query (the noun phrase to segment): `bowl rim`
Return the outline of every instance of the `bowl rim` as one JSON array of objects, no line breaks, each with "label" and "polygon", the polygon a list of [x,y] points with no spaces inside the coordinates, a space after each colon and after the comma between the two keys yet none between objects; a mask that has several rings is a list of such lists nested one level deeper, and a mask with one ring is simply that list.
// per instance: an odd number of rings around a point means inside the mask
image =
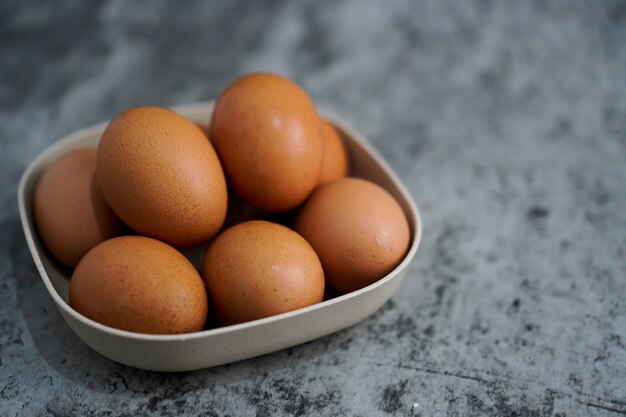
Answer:
[{"label": "bowl rim", "polygon": [[[420,244],[422,236],[422,220],[416,204],[402,182],[375,148],[360,134],[353,127],[325,109],[318,109],[318,113],[338,127],[367,151],[395,185],[407,203],[410,213],[415,219],[415,223],[411,228],[412,243],[402,261],[389,273],[375,282],[365,287],[310,306],[272,316],[237,324],[208,329],[190,333],[174,334],[149,334],[117,329],[97,322],[84,316],[72,308],[57,292],[44,267],[33,238],[34,224],[30,224],[25,203],[26,183],[33,173],[50,154],[58,152],[85,137],[104,130],[109,122],[103,122],[79,130],[64,137],[43,150],[26,168],[20,179],[17,196],[20,218],[29,249],[45,286],[57,306],[63,312],[82,324],[113,336],[151,342],[180,342],[225,334],[253,328],[298,316],[354,298],[371,291],[391,280],[410,263]],[[169,107],[174,111],[186,117],[191,113],[211,112],[215,101],[205,101],[198,103]]]}]

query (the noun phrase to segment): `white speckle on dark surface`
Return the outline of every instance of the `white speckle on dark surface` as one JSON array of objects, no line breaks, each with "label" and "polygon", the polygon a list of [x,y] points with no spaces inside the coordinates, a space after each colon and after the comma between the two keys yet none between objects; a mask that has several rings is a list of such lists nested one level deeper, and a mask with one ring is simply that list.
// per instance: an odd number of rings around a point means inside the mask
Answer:
[{"label": "white speckle on dark surface", "polygon": [[[131,415],[288,416],[292,415],[553,416],[626,416],[626,136],[626,4],[622,1],[495,2],[490,0],[381,2],[373,0],[246,2],[241,1],[132,3],[117,1],[1,2],[0,13],[0,416],[43,415],[127,416]],[[17,181],[29,162],[46,147],[75,130],[105,120],[135,105],[176,105],[214,98],[236,76],[255,70],[277,71],[304,85],[316,102],[357,127],[390,162],[421,208],[425,228],[422,245],[399,291],[380,311],[349,329],[293,348],[217,368],[177,374],[146,372],[114,363],[89,349],[67,327],[38,277],[19,223],[16,199]]]}]

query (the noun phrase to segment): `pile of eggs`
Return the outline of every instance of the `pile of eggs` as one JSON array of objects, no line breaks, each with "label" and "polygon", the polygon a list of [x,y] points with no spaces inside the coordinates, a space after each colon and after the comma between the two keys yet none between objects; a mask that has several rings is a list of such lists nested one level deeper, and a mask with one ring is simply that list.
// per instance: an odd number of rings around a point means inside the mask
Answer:
[{"label": "pile of eggs", "polygon": [[[385,276],[399,264],[408,250],[410,235],[409,224],[399,204],[386,190],[367,180],[349,177],[349,157],[340,131],[318,116],[314,103],[302,88],[285,78],[268,72],[245,75],[232,83],[219,95],[207,129],[166,108],[140,107],[123,112],[109,123],[97,148],[79,148],[55,160],[42,176],[35,191],[34,215],[40,239],[57,261],[73,269],[69,292],[69,304],[81,314],[100,323],[123,330],[156,334],[170,334],[200,331],[210,325],[235,324],[283,313],[322,302],[327,292],[344,293],[360,289]],[[180,250],[209,243],[199,272]]]}]

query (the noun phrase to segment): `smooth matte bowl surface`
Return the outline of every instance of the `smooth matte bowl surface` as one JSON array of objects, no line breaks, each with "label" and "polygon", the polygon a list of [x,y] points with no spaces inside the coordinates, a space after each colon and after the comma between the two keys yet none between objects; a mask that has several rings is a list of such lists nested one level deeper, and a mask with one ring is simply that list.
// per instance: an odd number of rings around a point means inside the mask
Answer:
[{"label": "smooth matte bowl surface", "polygon": [[[371,180],[386,189],[398,200],[408,219],[411,229],[411,244],[405,258],[391,273],[365,288],[298,310],[250,322],[181,335],[150,335],[118,330],[88,319],[71,308],[68,303],[68,290],[71,273],[49,257],[37,234],[33,217],[33,199],[35,187],[46,168],[60,156],[75,148],[97,144],[108,123],[99,124],[74,133],[54,144],[43,152],[28,166],[21,179],[18,192],[19,210],[24,231],[31,254],[44,284],[68,325],[89,346],[106,357],[121,363],[143,369],[161,371],[181,371],[194,370],[246,359],[303,343],[337,331],[357,323],[380,308],[398,288],[419,245],[422,229],[419,213],[408,192],[384,160],[355,130],[326,112],[321,112],[322,116],[329,120],[342,131],[351,160],[351,175]],[[214,103],[207,102],[172,109],[196,122],[205,123],[209,120]]]}]

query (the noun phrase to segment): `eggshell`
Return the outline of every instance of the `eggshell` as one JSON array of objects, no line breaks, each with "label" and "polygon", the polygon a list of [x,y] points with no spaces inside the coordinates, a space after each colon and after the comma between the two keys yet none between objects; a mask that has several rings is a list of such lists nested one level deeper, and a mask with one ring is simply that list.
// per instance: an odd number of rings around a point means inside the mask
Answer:
[{"label": "eggshell", "polygon": [[202,275],[207,284],[211,301],[219,319],[224,324],[234,324],[266,317],[311,305],[322,301],[324,293],[324,279],[322,267],[316,254],[309,244],[295,232],[283,226],[265,221],[248,221],[235,226],[220,234],[211,245],[203,262]]},{"label": "eggshell", "polygon": [[180,247],[193,245],[209,239],[219,230],[225,218],[227,206],[227,193],[225,179],[217,154],[201,129],[189,120],[168,109],[156,107],[139,107],[122,113],[112,121],[104,132],[98,148],[96,175],[104,196],[118,216],[137,232]]},{"label": "eggshell", "polygon": [[58,261],[69,267],[74,268],[84,254],[103,241],[124,233],[124,226],[105,201],[94,178],[96,155],[96,148],[81,148],[62,156],[49,167],[42,176],[36,188],[34,198],[34,216],[40,237],[46,247]]},{"label": "eggshell", "polygon": [[300,205],[314,188],[319,177],[323,151],[319,131],[319,120],[313,103],[304,90],[286,78],[268,73],[256,73],[239,78],[223,91],[217,100],[210,125],[210,136],[220,156],[230,185],[247,203],[258,209],[275,212],[285,211]]},{"label": "eggshell", "polygon": [[207,296],[201,277],[185,257],[174,248],[157,240],[140,236],[125,236],[109,240],[95,247],[85,255],[78,265],[71,278],[69,293],[70,305],[80,313],[97,322],[119,329],[143,333],[162,334],[184,333],[202,330],[207,317],[208,305]]},{"label": "eggshell", "polygon": [[326,120],[322,119],[320,121],[321,125],[320,132],[324,147],[322,165],[318,182],[318,186],[325,183],[347,176],[349,171],[349,160],[346,148],[339,132],[336,127]]},{"label": "eggshell", "polygon": [[302,208],[296,217],[295,228],[313,247],[321,260],[328,286],[342,292],[349,292],[362,288],[378,280],[393,270],[403,258],[409,246],[410,236],[409,225],[403,211],[395,199],[385,190],[372,182],[355,178],[344,178],[323,185],[316,190]]}]

